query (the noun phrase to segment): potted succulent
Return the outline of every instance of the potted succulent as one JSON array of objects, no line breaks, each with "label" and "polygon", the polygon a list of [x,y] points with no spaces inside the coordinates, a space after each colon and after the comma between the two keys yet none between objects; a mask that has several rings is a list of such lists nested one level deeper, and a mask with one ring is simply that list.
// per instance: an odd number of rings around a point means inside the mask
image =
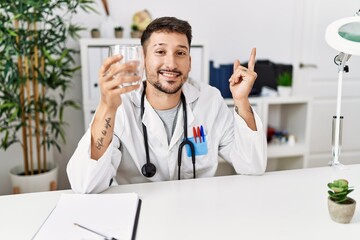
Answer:
[{"label": "potted succulent", "polygon": [[276,80],[277,82],[277,88],[279,96],[289,96],[291,95],[292,87],[292,76],[290,72],[286,71],[280,74],[279,74]]},{"label": "potted succulent", "polygon": [[354,214],[356,206],[356,201],[348,196],[347,195],[355,189],[348,186],[348,181],[345,179],[339,179],[332,182],[327,184],[327,185],[330,190],[328,190],[328,209],[332,220],[339,223],[349,223],[351,220]]},{"label": "potted succulent", "polygon": [[131,29],[131,37],[134,38],[141,38],[143,32],[152,20],[152,18],[148,10],[144,9],[146,10],[144,10],[137,12],[133,15]]},{"label": "potted succulent", "polygon": [[[93,1],[69,0],[57,1],[43,0],[45,1],[23,0],[24,1],[4,2],[0,3],[0,133],[0,148],[5,150],[15,143],[19,143],[22,148],[22,155],[23,165],[10,170],[13,183],[13,192],[21,192],[42,191],[56,188],[56,164],[48,162],[48,156],[53,146],[61,151],[59,141],[65,141],[63,113],[68,106],[78,108],[78,104],[72,100],[66,99],[66,93],[69,88],[75,72],[79,69],[74,60],[74,56],[79,51],[67,46],[68,37],[75,38],[79,37],[78,32],[85,28],[71,23],[71,17],[80,8],[87,12],[95,10],[92,7]],[[43,178],[51,177],[48,183],[44,183]],[[37,188],[46,185],[45,189]],[[34,179],[41,181],[33,183]],[[25,184],[23,188],[20,184]]]},{"label": "potted succulent", "polygon": [[90,32],[91,33],[91,37],[94,38],[100,38],[101,34],[100,35],[100,30],[97,28],[92,28]]},{"label": "potted succulent", "polygon": [[116,26],[114,29],[114,33],[116,38],[122,38],[123,36],[123,27],[121,26]]},{"label": "potted succulent", "polygon": [[131,27],[131,38],[141,38],[142,34],[142,30],[141,32],[136,24],[132,24]]}]

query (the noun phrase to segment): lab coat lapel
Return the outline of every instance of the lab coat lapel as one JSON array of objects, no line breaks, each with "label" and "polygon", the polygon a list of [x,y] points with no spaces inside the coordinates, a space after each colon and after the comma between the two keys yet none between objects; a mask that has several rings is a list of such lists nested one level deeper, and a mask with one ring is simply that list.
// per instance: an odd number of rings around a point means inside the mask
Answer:
[{"label": "lab coat lapel", "polygon": [[[181,106],[178,113],[176,126],[174,132],[174,133],[170,142],[169,149],[170,149],[175,146],[175,145],[179,140],[182,141],[184,137],[184,115],[183,106]],[[188,104],[187,105],[187,119],[188,117],[187,124],[187,129],[189,129],[194,119],[194,116],[192,110]],[[188,136],[189,138],[189,131],[187,131]]]},{"label": "lab coat lapel", "polygon": [[[192,126],[194,119],[195,119],[193,111],[191,106],[193,105],[195,100],[197,100],[199,96],[199,92],[196,88],[191,85],[187,83],[185,83],[182,89],[183,93],[185,96],[186,101],[187,119],[187,132],[189,138],[190,134],[190,131],[189,133],[190,126]],[[170,142],[169,149],[170,149],[175,146],[176,143],[180,140],[182,141],[184,137],[184,115],[183,106],[182,104],[178,114],[177,121],[174,133]]]},{"label": "lab coat lapel", "polygon": [[145,104],[145,109],[144,114],[142,120],[147,129],[148,141],[154,143],[153,141],[156,139],[158,141],[162,144],[166,146],[168,144],[167,141],[167,136],[165,128],[163,123],[158,115],[149,103],[145,96],[144,106]]}]

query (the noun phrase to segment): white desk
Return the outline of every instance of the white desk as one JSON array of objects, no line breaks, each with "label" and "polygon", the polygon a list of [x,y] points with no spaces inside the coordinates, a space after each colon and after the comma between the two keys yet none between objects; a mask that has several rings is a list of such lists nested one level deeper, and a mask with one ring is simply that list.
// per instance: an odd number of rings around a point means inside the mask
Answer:
[{"label": "white desk", "polygon": [[[137,192],[143,200],[136,240],[187,239],[284,239],[288,240],[299,239],[360,239],[360,212],[358,206],[353,219],[350,224],[344,225],[333,222],[328,215],[327,204],[327,183],[338,178],[346,178],[356,190],[349,195],[360,202],[360,165],[349,165],[347,170],[337,171],[329,167],[266,173],[264,176],[231,176],[202,179],[128,185],[117,186],[110,189],[106,193],[123,192]],[[62,191],[2,196],[0,198],[0,239],[29,239],[45,219],[48,214],[55,205],[61,193],[73,193],[69,191]]]}]

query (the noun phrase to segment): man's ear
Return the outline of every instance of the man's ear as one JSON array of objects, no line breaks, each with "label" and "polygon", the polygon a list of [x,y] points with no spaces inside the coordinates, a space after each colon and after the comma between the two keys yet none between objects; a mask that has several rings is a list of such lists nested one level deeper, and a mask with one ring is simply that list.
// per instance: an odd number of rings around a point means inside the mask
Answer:
[{"label": "man's ear", "polygon": [[191,70],[191,64],[192,66],[191,61],[191,56],[189,56],[189,73]]}]

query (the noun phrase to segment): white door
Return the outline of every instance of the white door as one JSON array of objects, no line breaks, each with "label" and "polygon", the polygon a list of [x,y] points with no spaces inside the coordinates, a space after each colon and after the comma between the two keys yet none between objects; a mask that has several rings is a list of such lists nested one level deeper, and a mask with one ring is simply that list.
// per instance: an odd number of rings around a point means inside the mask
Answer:
[{"label": "white door", "polygon": [[[336,105],[338,69],[333,60],[338,52],[327,45],[325,41],[325,31],[327,26],[332,22],[341,18],[353,16],[360,7],[359,0],[346,0],[342,1],[330,0],[304,0],[298,3],[298,14],[296,26],[299,30],[294,42],[294,49],[296,49],[294,56],[294,93],[300,95],[307,95],[313,97],[312,106],[310,136],[310,146],[309,167],[314,166],[325,166],[331,159],[331,129],[332,117],[336,112]],[[350,71],[344,75],[342,98],[342,115],[344,116],[343,135],[343,145],[340,160],[343,163],[360,163],[360,129],[359,125],[360,119],[360,56],[352,56],[348,63]]]}]

